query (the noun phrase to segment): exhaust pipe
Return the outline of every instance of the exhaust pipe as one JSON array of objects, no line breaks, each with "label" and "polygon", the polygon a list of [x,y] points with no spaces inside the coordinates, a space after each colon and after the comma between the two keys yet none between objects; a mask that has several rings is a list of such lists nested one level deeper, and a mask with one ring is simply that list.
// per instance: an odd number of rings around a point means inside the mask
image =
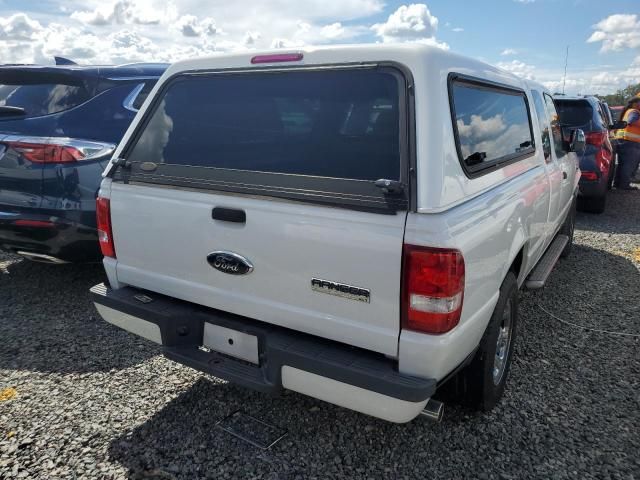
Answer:
[{"label": "exhaust pipe", "polygon": [[428,419],[437,423],[441,422],[444,412],[444,403],[441,402],[432,398],[430,398],[424,408],[420,413],[420,415],[425,417]]},{"label": "exhaust pipe", "polygon": [[32,252],[22,251],[16,251],[15,253],[29,260],[37,262],[52,264],[65,264],[69,262],[67,262],[58,258],[49,255]]}]

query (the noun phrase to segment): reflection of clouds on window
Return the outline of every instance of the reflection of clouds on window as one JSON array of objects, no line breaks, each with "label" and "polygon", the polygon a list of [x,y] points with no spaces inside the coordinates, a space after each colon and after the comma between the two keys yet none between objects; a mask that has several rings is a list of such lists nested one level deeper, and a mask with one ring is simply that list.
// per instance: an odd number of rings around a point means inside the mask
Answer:
[{"label": "reflection of clouds on window", "polygon": [[165,163],[164,154],[164,150],[169,140],[170,135],[173,130],[173,120],[166,112],[166,100],[163,99],[153,115],[131,154],[130,160],[143,162],[148,161],[159,163]]},{"label": "reflection of clouds on window", "polygon": [[484,119],[476,115],[472,115],[470,124],[465,124],[463,120],[458,120],[458,125],[462,154],[465,159],[477,152],[486,154],[482,161],[490,161],[511,154],[516,153],[530,146],[530,134],[528,124],[520,124],[506,125],[501,114],[490,118]]},{"label": "reflection of clouds on window", "polygon": [[79,88],[61,84],[59,84],[52,87],[45,102],[45,112],[52,113],[65,110],[73,107],[80,103],[77,99]]},{"label": "reflection of clouds on window", "polygon": [[12,106],[11,99],[12,95],[15,93],[18,88],[17,86],[7,85],[0,85],[0,106],[4,106],[7,105]]},{"label": "reflection of clouds on window", "polygon": [[84,87],[72,85],[51,83],[31,84],[13,84],[0,85],[0,105],[9,106],[13,106],[23,108],[29,116],[38,116],[51,114],[61,112],[79,105],[89,99],[90,96]]},{"label": "reflection of clouds on window", "polygon": [[461,152],[465,163],[469,166],[492,161],[528,150],[533,146],[527,109],[523,95],[463,85],[454,85],[454,100],[456,115],[456,123]]}]

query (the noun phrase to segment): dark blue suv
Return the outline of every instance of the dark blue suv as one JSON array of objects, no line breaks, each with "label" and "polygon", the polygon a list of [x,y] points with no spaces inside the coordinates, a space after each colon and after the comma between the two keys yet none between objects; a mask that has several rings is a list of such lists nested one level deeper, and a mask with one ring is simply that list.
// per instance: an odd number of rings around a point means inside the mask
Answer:
[{"label": "dark blue suv", "polygon": [[86,66],[72,65],[56,66],[10,65],[0,66],[0,248],[20,254],[29,259],[53,263],[76,261],[98,261],[101,257],[96,234],[95,201],[102,173],[116,145],[120,140],[149,92],[168,65],[164,64],[131,64],[119,66]]},{"label": "dark blue suv", "polygon": [[579,158],[581,174],[579,186],[578,208],[584,211],[595,213],[602,213],[605,209],[607,192],[613,180],[615,173],[615,158],[613,148],[609,138],[609,130],[616,126],[610,124],[610,120],[603,106],[595,96],[574,96],[556,95],[554,99],[563,129],[565,140],[569,141],[570,132],[578,128],[585,132],[586,148]]}]

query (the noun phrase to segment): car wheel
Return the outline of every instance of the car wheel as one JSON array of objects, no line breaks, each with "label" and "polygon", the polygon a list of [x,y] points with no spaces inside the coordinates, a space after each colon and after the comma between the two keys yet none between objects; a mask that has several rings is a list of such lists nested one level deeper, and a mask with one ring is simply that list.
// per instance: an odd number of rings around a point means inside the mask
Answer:
[{"label": "car wheel", "polygon": [[569,239],[567,244],[561,253],[561,257],[565,258],[569,256],[572,249],[573,242],[574,236],[576,213],[576,198],[572,202],[568,213],[564,223],[559,232],[562,235],[566,235]]},{"label": "car wheel", "polygon": [[580,197],[579,204],[580,210],[590,213],[594,213],[599,214],[604,212],[606,204],[606,194],[601,196],[587,197]]},{"label": "car wheel", "polygon": [[509,272],[501,285],[499,299],[476,353],[470,364],[458,374],[456,389],[457,400],[476,410],[487,411],[491,409],[496,405],[503,395],[513,355],[518,315],[518,287],[516,277],[513,272]]}]

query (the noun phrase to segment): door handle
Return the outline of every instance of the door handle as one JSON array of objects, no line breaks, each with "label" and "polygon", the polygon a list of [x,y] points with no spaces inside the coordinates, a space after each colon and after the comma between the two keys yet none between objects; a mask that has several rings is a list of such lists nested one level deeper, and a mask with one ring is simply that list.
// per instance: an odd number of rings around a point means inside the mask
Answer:
[{"label": "door handle", "polygon": [[217,220],[236,223],[246,223],[246,212],[241,209],[237,209],[222,207],[214,207],[212,210],[212,219]]}]

